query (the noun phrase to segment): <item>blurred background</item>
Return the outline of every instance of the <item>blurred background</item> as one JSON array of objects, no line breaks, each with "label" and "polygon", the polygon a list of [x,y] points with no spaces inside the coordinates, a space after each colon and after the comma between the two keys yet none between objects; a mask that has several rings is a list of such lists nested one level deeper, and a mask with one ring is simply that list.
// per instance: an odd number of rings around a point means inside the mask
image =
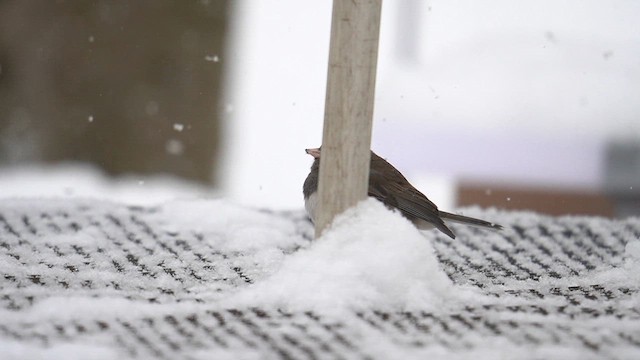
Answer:
[{"label": "blurred background", "polygon": [[[246,205],[276,209],[302,209],[301,187],[312,160],[303,150],[321,144],[332,1],[261,0],[201,1],[142,0],[133,2],[4,0],[0,2],[0,196],[91,196],[134,202],[155,202],[177,197],[223,197]],[[617,1],[397,0],[383,3],[372,149],[392,163],[443,209],[472,205],[513,209],[526,209],[552,214],[581,214],[620,217],[640,214],[640,2]]]}]

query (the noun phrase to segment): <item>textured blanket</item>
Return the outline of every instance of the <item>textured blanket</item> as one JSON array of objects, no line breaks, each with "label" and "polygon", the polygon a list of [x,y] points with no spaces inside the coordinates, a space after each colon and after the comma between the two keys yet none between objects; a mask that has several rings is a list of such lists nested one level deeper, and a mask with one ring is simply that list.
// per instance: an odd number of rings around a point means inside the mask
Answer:
[{"label": "textured blanket", "polygon": [[[389,264],[371,280],[361,273],[348,287],[371,283],[360,293],[318,288],[306,307],[306,300],[294,301],[296,284],[276,290],[278,279],[297,279],[296,274],[278,275],[290,258],[310,254],[320,244],[312,237],[313,229],[303,212],[273,212],[249,209],[219,201],[176,202],[154,207],[134,207],[91,200],[23,200],[0,202],[0,358],[122,359],[126,358],[187,359],[397,359],[423,358],[528,359],[640,358],[640,218],[618,220],[578,217],[549,217],[536,214],[469,209],[464,213],[501,223],[506,229],[498,233],[454,225],[455,241],[434,231],[423,234],[425,246],[430,246],[443,279],[436,280],[464,294],[453,301],[431,300],[404,305],[382,290],[403,286],[397,294],[411,294],[417,264],[405,275]],[[336,299],[321,302],[325,290],[329,297],[351,296],[342,308]],[[370,294],[379,300],[353,299],[354,294]],[[352,256],[354,264],[367,255],[355,250]],[[383,287],[376,287],[384,273],[390,275]],[[436,298],[450,290],[428,290]],[[357,272],[342,264],[339,271]],[[282,301],[272,300],[278,293]]]}]

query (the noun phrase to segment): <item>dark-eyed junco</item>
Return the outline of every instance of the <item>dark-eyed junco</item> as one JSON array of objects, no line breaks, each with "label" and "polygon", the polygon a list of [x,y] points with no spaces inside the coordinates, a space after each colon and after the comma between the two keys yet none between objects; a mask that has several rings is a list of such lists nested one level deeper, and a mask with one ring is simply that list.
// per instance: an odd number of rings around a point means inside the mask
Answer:
[{"label": "dark-eyed junco", "polygon": [[[371,157],[368,195],[377,199],[389,207],[398,209],[402,215],[409,219],[421,230],[436,228],[450,237],[455,238],[454,233],[446,226],[445,221],[455,222],[470,225],[499,230],[503,226],[482,220],[446,212],[438,210],[437,206],[423,194],[410,184],[398,170],[385,160],[377,155],[372,150]],[[319,168],[321,152],[319,148],[316,149],[305,149],[306,153],[314,157],[310,172],[303,185],[303,191],[305,202],[305,207],[312,221],[314,221],[316,209]]]}]

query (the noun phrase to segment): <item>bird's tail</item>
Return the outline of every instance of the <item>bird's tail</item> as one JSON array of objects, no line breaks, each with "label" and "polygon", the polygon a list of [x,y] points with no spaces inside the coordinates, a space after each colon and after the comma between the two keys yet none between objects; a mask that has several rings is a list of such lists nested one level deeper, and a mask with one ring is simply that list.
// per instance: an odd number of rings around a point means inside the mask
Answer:
[{"label": "bird's tail", "polygon": [[466,216],[449,213],[443,211],[439,211],[440,217],[446,221],[449,221],[458,223],[486,228],[497,230],[501,230],[503,228],[501,225],[474,218],[468,217]]}]

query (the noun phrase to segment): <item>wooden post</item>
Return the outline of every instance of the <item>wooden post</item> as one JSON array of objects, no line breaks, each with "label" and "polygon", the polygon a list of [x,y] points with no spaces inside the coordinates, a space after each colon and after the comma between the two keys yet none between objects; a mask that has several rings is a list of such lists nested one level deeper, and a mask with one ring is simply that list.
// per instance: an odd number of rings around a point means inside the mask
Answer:
[{"label": "wooden post", "polygon": [[325,113],[318,190],[319,201],[315,224],[316,238],[330,224],[334,217],[367,197],[374,97],[381,8],[381,0],[334,0],[333,4],[328,75],[326,93]]}]

